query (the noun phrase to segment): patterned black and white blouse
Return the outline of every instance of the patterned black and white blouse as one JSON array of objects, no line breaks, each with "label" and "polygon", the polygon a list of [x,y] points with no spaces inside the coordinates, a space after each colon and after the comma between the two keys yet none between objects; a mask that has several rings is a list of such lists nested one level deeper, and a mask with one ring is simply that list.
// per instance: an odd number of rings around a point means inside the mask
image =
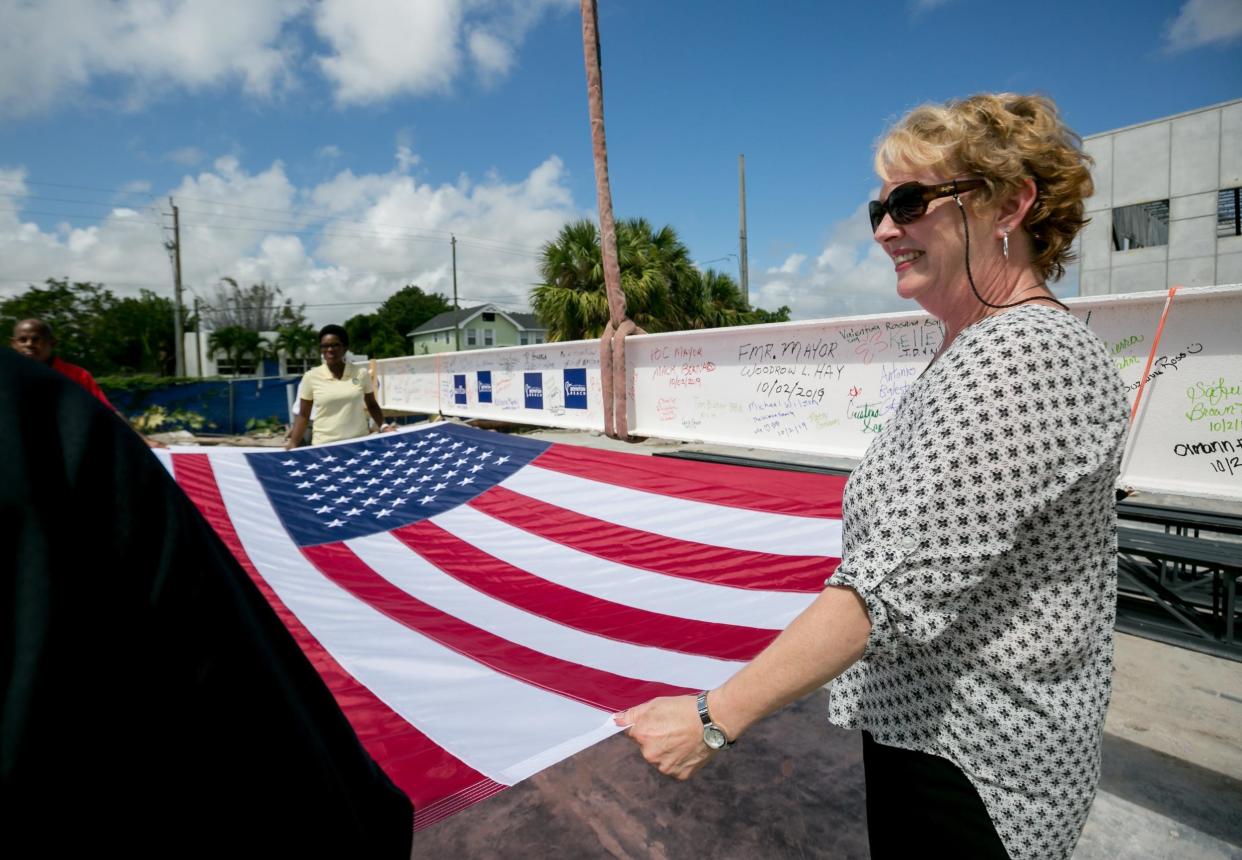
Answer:
[{"label": "patterned black and white blouse", "polygon": [[1115,486],[1129,419],[1122,384],[1101,342],[1078,319],[1062,311],[1029,305],[984,319],[963,331],[947,351],[914,383],[849,480],[844,497],[844,559],[829,584],[854,588],[865,601],[873,625],[863,658],[832,684],[829,719],[842,727],[867,729],[881,743],[942,756],[957,764],[977,789],[1010,855],[1017,860],[1069,857],[1079,836],[1098,782],[1101,733],[1110,692],[1116,577]]}]

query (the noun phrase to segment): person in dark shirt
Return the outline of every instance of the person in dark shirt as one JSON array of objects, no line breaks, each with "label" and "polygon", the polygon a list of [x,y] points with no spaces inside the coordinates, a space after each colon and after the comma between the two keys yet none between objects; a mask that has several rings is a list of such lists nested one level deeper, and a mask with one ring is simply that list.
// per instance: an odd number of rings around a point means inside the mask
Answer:
[{"label": "person in dark shirt", "polygon": [[[56,341],[52,328],[46,321],[36,318],[28,318],[15,324],[11,340],[11,347],[20,354],[47,365],[77,383],[111,410],[120,414],[114,405],[110,402],[89,371],[81,367],[65,361],[54,354]],[[163,443],[145,436],[140,436],[148,446],[158,448],[166,447]]]},{"label": "person in dark shirt", "polygon": [[11,341],[13,349],[25,356],[48,365],[57,371],[75,381],[110,409],[117,411],[89,372],[83,368],[62,360],[54,354],[56,342],[51,326],[43,320],[36,318],[28,318],[17,323],[14,328]]},{"label": "person in dark shirt", "polygon": [[412,839],[412,804],[371,759],[323,681],[248,575],[163,467],[116,415],[48,365],[0,349],[0,434],[13,452],[0,460],[0,656],[0,843],[8,856],[70,856],[120,851],[125,857],[409,857]]}]

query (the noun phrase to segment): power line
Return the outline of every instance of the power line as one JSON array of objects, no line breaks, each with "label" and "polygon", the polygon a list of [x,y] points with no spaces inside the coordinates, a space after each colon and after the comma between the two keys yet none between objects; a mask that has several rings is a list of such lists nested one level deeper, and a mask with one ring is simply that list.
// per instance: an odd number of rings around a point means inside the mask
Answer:
[{"label": "power line", "polygon": [[417,236],[388,235],[375,233],[350,233],[320,230],[310,227],[298,229],[289,229],[281,231],[267,230],[254,227],[234,227],[221,224],[202,224],[186,223],[184,230],[217,230],[250,233],[262,235],[272,235],[278,233],[297,236],[319,236],[333,238],[361,238],[398,239],[435,244],[443,244],[443,240]]},{"label": "power line", "polygon": [[42,195],[26,195],[0,191],[0,197],[6,197],[25,200],[36,200],[52,202],[94,206],[114,209],[120,206],[133,210],[138,208],[137,204],[128,205],[105,201],[82,200],[74,198],[51,197]]},{"label": "power line", "polygon": [[[155,287],[168,287],[167,282],[138,282],[116,281],[99,282],[87,281],[93,283],[99,283],[104,286]],[[49,280],[58,280],[52,277],[45,276],[37,278],[0,278],[0,283],[11,283],[28,284],[32,286],[36,286]],[[73,277],[65,276],[66,280],[74,281]]]},{"label": "power line", "polygon": [[[235,221],[247,221],[280,225],[298,224],[306,222],[289,217],[282,219],[269,219],[250,216],[233,215],[228,213],[214,212],[205,212],[198,210],[183,210],[183,214],[211,217],[225,217]],[[448,235],[447,231],[443,231],[420,228],[395,228],[391,229],[403,232],[417,233],[421,232]],[[368,223],[352,219],[334,218],[321,219],[326,223],[359,224],[364,224]],[[382,235],[377,231],[373,231],[378,235]],[[314,220],[312,216],[309,220]]]},{"label": "power line", "polygon": [[0,177],[0,182],[7,182],[13,184],[61,188],[76,190],[94,191],[102,193],[121,194],[134,196],[149,195],[149,192],[132,191],[121,189],[48,182],[23,179],[10,179]]},{"label": "power line", "polygon": [[[51,217],[80,217],[80,213],[74,213],[52,212],[41,210],[12,209],[0,208],[0,213],[10,213],[16,215],[26,214],[37,215],[45,215]],[[110,221],[108,225],[145,226],[161,226],[141,219],[134,220],[118,219]],[[97,224],[88,225],[93,227],[104,226],[102,220]]]}]

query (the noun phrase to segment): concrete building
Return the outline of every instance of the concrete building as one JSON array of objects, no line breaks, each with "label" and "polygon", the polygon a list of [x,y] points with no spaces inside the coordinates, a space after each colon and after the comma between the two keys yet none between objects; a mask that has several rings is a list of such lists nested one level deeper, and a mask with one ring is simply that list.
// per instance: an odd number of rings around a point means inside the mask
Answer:
[{"label": "concrete building", "polygon": [[[278,333],[273,331],[260,332],[264,348],[258,353],[243,355],[236,367],[224,350],[212,349],[210,339],[212,332],[208,330],[200,332],[192,331],[183,332],[187,377],[215,377],[268,378],[280,376],[300,375],[320,363],[321,357],[317,352],[304,355],[290,356],[283,349],[272,351],[269,345],[278,342]],[[346,360],[351,362],[367,360],[367,356],[347,352]]]},{"label": "concrete building", "polygon": [[1173,285],[1192,286],[1242,283],[1242,215],[1239,211],[1239,190],[1242,185],[1242,99],[1083,138],[1085,151],[1094,158],[1095,194],[1086,202],[1090,221],[1080,239],[1080,294],[1084,296],[1164,289]]}]

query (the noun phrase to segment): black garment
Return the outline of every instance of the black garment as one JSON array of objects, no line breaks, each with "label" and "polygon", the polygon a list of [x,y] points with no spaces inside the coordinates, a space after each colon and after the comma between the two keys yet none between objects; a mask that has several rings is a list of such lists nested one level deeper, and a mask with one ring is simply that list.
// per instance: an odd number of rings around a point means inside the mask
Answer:
[{"label": "black garment", "polygon": [[253,583],[137,435],[75,383],[16,353],[0,350],[0,512],[0,837],[3,854],[49,856],[114,848],[126,856],[409,857],[412,834],[412,806],[366,753],[330,693]]},{"label": "black garment", "polygon": [[939,856],[985,860],[1009,860],[1009,856],[977,791],[958,767],[943,757],[877,743],[869,732],[863,731],[863,745],[869,842],[873,860],[929,856]]}]

